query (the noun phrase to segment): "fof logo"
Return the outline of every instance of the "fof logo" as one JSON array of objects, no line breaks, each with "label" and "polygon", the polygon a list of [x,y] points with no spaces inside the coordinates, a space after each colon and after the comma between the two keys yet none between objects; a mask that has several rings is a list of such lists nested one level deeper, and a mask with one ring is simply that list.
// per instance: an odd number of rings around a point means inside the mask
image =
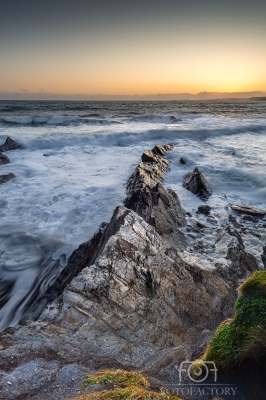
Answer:
[{"label": "fof logo", "polygon": [[207,361],[201,362],[201,364],[196,367],[194,366],[195,362],[187,361],[183,361],[178,369],[179,375],[179,380],[180,384],[182,381],[182,377],[186,376],[192,381],[196,383],[200,383],[206,380],[211,372],[214,374],[214,382],[218,381],[217,380],[217,374],[218,370],[216,367],[215,363],[211,361]]}]

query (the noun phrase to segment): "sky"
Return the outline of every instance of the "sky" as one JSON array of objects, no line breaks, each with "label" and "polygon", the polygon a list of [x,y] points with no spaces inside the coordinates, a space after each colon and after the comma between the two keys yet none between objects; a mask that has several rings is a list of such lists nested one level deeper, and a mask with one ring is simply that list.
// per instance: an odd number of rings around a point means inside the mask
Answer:
[{"label": "sky", "polygon": [[139,98],[179,94],[180,98],[199,97],[236,97],[258,95],[266,95],[266,0],[260,0],[211,0],[136,0],[132,1],[118,0],[2,0],[0,10],[0,99],[49,99],[72,99]]}]

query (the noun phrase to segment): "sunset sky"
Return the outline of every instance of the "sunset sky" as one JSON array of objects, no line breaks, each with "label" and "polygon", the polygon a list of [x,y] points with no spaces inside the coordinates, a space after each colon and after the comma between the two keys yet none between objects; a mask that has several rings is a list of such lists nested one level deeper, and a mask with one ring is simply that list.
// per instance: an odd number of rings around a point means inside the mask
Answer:
[{"label": "sunset sky", "polygon": [[137,0],[131,1],[117,0],[5,0],[1,3],[0,16],[0,98],[84,98],[95,95],[138,95],[163,93],[234,92],[266,91],[266,0],[248,0],[202,0]]}]

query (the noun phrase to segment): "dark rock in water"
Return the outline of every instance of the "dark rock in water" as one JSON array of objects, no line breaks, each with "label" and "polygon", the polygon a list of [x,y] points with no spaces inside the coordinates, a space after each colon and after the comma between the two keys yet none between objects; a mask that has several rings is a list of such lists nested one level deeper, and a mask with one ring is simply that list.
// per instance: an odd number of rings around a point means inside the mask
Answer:
[{"label": "dark rock in water", "polygon": [[48,157],[51,155],[49,154],[43,154],[43,156]]},{"label": "dark rock in water", "polygon": [[263,249],[263,254],[261,256],[262,261],[265,269],[266,269],[266,246],[264,246]]},{"label": "dark rock in water", "polygon": [[10,163],[10,162],[9,158],[0,151],[0,165],[4,165],[5,164]]},{"label": "dark rock in water", "polygon": [[209,215],[211,210],[211,207],[207,205],[200,205],[198,208],[198,213],[204,214],[205,215]]},{"label": "dark rock in water", "polygon": [[124,203],[126,207],[134,211],[142,217],[146,222],[155,227],[158,233],[180,249],[186,246],[186,241],[184,235],[177,229],[186,224],[185,217],[178,198],[174,191],[165,189],[161,184],[163,175],[168,169],[169,162],[162,157],[164,153],[172,148],[171,144],[163,146],[156,146],[142,155],[142,161],[138,165],[128,182],[127,189],[127,197]]},{"label": "dark rock in water", "polygon": [[129,196],[134,191],[143,188],[147,185],[151,187],[155,186],[157,183],[161,183],[164,174],[169,168],[169,161],[162,157],[166,151],[171,150],[173,146],[172,144],[161,146],[156,146],[152,149],[142,154],[142,162],[139,163],[131,177],[129,179],[127,185],[127,195]]},{"label": "dark rock in water", "polygon": [[186,162],[184,158],[182,156],[180,159],[180,163],[182,164],[186,164]]},{"label": "dark rock in water", "polygon": [[0,147],[0,151],[3,152],[11,150],[15,150],[16,149],[21,148],[21,146],[19,144],[9,137],[7,137],[6,142],[2,145]]},{"label": "dark rock in water", "polygon": [[212,193],[212,191],[207,181],[201,171],[196,167],[193,172],[187,174],[184,180],[183,185],[185,188],[198,196],[203,199],[207,199]]},{"label": "dark rock in water", "polygon": [[14,178],[16,178],[16,175],[12,173],[11,173],[4,175],[0,175],[0,184],[2,184]]},{"label": "dark rock in water", "polygon": [[172,123],[175,123],[181,121],[183,120],[181,118],[177,118],[174,116],[170,116],[170,119]]},{"label": "dark rock in water", "polygon": [[266,215],[266,210],[264,210],[257,208],[249,206],[241,205],[230,205],[233,210],[237,212],[254,216],[262,217],[262,216]]},{"label": "dark rock in water", "polygon": [[255,222],[254,223],[258,222],[258,219],[254,217],[251,215],[244,215],[242,218],[243,221]]},{"label": "dark rock in water", "polygon": [[191,218],[191,222],[192,220],[196,226],[200,229],[202,229],[206,228],[206,226],[203,222],[196,218]]}]

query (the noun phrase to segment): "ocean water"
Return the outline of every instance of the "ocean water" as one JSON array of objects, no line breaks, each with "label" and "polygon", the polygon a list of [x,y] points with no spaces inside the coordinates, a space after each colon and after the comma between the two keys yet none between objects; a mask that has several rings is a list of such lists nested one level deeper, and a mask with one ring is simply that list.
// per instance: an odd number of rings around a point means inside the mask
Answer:
[{"label": "ocean water", "polygon": [[[91,238],[103,221],[109,221],[115,207],[123,202],[127,180],[139,161],[142,153],[156,144],[173,143],[175,148],[165,156],[171,161],[171,170],[165,175],[164,186],[172,188],[178,195],[182,205],[188,211],[192,211],[202,204],[201,200],[182,187],[184,175],[199,166],[212,187],[213,193],[207,203],[223,215],[229,203],[251,205],[266,209],[266,102],[246,101],[229,101],[197,102],[192,101],[148,102],[46,102],[0,101],[0,140],[2,144],[8,135],[21,144],[23,148],[5,153],[10,159],[10,164],[0,166],[1,174],[14,173],[18,177],[0,186],[0,330],[18,322],[25,310],[26,304],[34,288],[43,289],[52,282],[66,264],[69,256],[78,245]],[[46,260],[50,256],[54,261],[45,272]],[[171,116],[182,119],[173,124]],[[181,156],[187,164],[179,163]]]}]

